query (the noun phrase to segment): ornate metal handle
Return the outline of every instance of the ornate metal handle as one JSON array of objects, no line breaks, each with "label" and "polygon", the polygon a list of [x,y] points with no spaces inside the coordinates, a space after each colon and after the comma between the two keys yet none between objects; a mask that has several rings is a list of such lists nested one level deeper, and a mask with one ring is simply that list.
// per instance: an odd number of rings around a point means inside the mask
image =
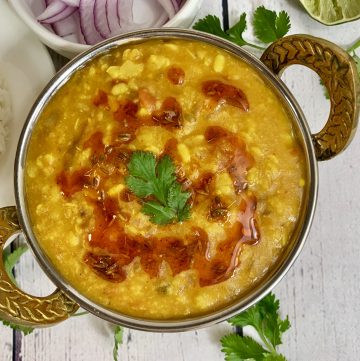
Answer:
[{"label": "ornate metal handle", "polygon": [[329,117],[327,122],[322,130],[312,136],[316,154],[318,160],[326,160],[331,158],[340,153],[350,142],[355,132],[358,122],[360,102],[360,83],[355,63],[348,53],[334,44],[325,40],[306,35],[293,35],[280,39],[267,48],[261,58],[262,62],[275,73],[278,74],[286,67],[293,64],[298,64],[306,66],[317,72],[324,84],[328,90],[331,102],[331,108]]},{"label": "ornate metal handle", "polygon": [[61,290],[57,289],[54,293],[47,297],[37,297],[31,296],[21,291],[12,283],[5,270],[3,260],[3,251],[5,244],[9,237],[19,232],[20,230],[15,207],[6,207],[0,209],[0,318],[21,325],[37,327],[44,327],[53,325],[67,319],[71,314],[75,313],[79,306],[73,301],[68,298]]}]

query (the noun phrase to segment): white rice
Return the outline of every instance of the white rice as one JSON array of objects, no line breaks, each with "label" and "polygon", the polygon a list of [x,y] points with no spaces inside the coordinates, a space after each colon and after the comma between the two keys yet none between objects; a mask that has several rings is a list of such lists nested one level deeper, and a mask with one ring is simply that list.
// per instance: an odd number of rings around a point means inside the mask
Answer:
[{"label": "white rice", "polygon": [[12,108],[11,99],[7,84],[4,78],[0,75],[0,155],[4,153],[6,148],[5,149],[6,143],[6,138],[8,134],[8,126],[11,119],[12,113]]}]

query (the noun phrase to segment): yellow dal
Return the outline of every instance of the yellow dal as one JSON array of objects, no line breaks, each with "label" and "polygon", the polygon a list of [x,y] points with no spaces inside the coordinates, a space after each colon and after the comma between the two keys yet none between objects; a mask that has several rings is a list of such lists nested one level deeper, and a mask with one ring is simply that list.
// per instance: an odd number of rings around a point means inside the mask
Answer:
[{"label": "yellow dal", "polygon": [[[104,306],[126,314],[155,319],[183,318],[212,311],[234,301],[261,279],[278,258],[290,240],[298,220],[305,186],[305,162],[303,152],[294,134],[291,120],[282,103],[260,76],[250,66],[226,52],[207,44],[182,40],[163,41],[153,40],[138,44],[121,47],[96,59],[75,74],[54,96],[43,112],[33,132],[27,157],[26,170],[26,188],[27,202],[34,231],[40,244],[58,271],[66,280],[87,297]],[[177,148],[188,179],[196,179],[199,173],[217,168],[211,158],[199,161],[207,146],[203,136],[206,127],[218,125],[238,135],[256,162],[246,174],[248,185],[247,191],[256,196],[257,202],[256,218],[261,237],[257,245],[243,245],[239,258],[239,264],[232,277],[223,282],[205,287],[199,287],[196,271],[190,269],[173,276],[165,263],[162,267],[158,277],[152,278],[143,270],[137,259],[126,267],[127,279],[117,284],[101,278],[83,262],[87,234],[95,224],[91,218],[91,207],[79,193],[69,198],[62,196],[55,177],[65,168],[73,170],[90,165],[91,150],[79,146],[96,131],[103,131],[103,143],[110,145],[114,119],[109,111],[93,105],[94,95],[98,89],[108,90],[111,100],[120,100],[135,95],[140,88],[146,88],[157,98],[157,109],[167,96],[175,97],[183,109],[183,126],[179,129],[171,130],[155,126],[144,126],[136,131],[136,138],[128,146],[133,150],[144,150],[160,154],[169,138],[175,137],[181,146]],[[125,229],[129,234],[182,236],[193,226],[199,226],[207,231],[212,251],[225,236],[223,223],[209,221],[203,204],[192,209],[191,218],[183,223],[164,227],[153,224],[140,210],[139,202],[135,200],[122,205],[132,214]],[[201,92],[201,81],[217,79],[237,87],[245,93],[250,105],[248,112],[227,104],[209,109],[208,101]],[[170,65],[180,66],[185,72],[185,82],[181,86],[171,84],[165,74]],[[234,197],[232,183],[225,174],[216,180],[216,192],[225,197]],[[107,189],[108,195],[116,199],[126,185],[121,183]],[[90,215],[86,221],[78,214],[85,209]],[[146,115],[148,110],[140,108],[138,113]],[[167,292],[159,292],[165,285]]]}]

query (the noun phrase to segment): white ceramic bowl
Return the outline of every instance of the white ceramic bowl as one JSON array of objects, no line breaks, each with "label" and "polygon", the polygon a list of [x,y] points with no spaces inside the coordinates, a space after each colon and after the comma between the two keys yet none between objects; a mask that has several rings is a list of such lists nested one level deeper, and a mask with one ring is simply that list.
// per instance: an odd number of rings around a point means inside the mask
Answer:
[{"label": "white ceramic bowl", "polygon": [[[45,6],[43,0],[8,0],[13,9],[24,22],[39,38],[43,43],[65,57],[72,58],[83,51],[87,50],[92,46],[73,42],[64,39],[53,32],[50,27],[45,27],[36,20],[36,16],[42,12]],[[191,25],[197,13],[201,6],[203,0],[186,0],[184,4],[177,14],[163,26],[166,27],[175,27],[186,28]],[[133,12],[136,13],[136,7]]]}]

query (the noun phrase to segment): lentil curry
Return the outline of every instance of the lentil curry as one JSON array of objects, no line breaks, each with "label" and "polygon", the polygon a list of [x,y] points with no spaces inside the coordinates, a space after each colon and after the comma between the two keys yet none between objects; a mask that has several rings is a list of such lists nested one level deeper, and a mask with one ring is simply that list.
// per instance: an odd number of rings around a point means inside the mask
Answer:
[{"label": "lentil curry", "polygon": [[[37,239],[59,272],[77,289],[95,302],[125,314],[152,319],[175,319],[210,312],[234,301],[264,276],[290,241],[299,217],[306,179],[304,152],[293,131],[291,119],[275,93],[249,65],[221,49],[200,42],[181,40],[151,40],[119,47],[93,60],[83,68],[78,70],[47,104],[32,134],[26,161],[26,190],[29,213]],[[190,195],[186,201],[190,212],[188,219],[164,225],[154,224],[142,210],[144,200],[136,196],[127,186],[129,158],[137,151],[151,152],[159,162],[167,155],[176,167],[176,182]]]}]

